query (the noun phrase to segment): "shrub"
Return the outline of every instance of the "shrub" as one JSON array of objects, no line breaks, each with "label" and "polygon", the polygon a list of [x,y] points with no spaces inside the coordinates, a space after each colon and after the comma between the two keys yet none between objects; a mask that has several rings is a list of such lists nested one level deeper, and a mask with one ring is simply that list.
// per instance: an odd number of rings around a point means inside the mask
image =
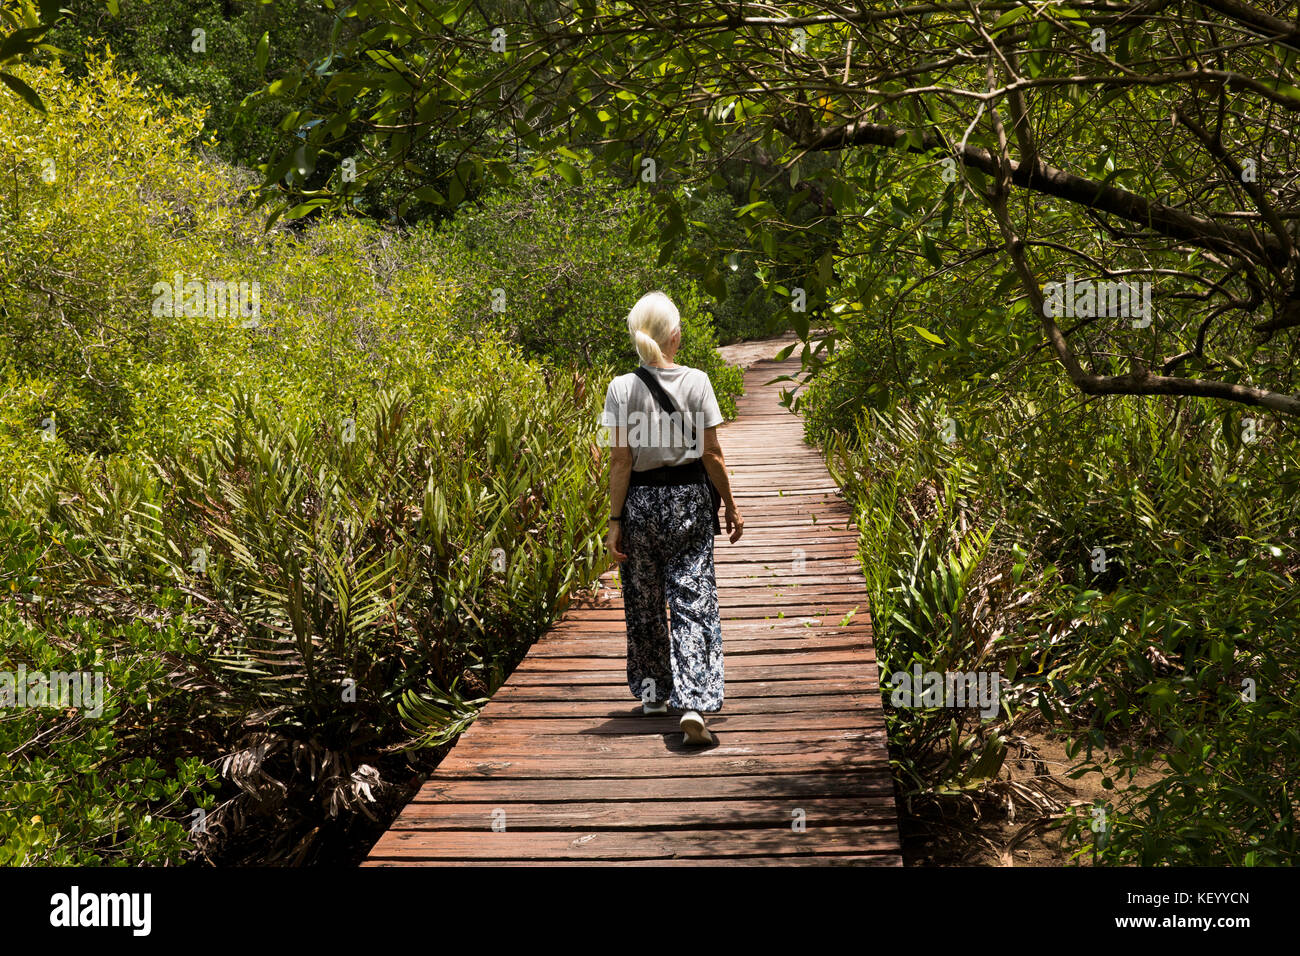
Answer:
[{"label": "shrub", "polygon": [[645,248],[630,243],[629,224],[649,199],[637,189],[615,192],[612,184],[593,178],[576,188],[556,178],[529,181],[491,195],[480,209],[437,230],[423,229],[414,234],[415,249],[425,248],[443,274],[456,276],[453,325],[469,332],[490,326],[532,355],[558,365],[601,369],[606,378],[632,370],[638,361],[627,331],[626,318],[633,304],[646,292],[659,288],[671,295],[682,317],[682,342],[676,361],[708,372],[724,416],[733,417],[743,375],[720,360],[709,312],[697,287],[668,268],[656,267]]},{"label": "shrub", "polygon": [[[56,648],[108,645],[122,668],[109,683],[132,698],[96,727],[98,773],[115,788],[105,817],[64,792],[26,789],[46,829],[14,829],[12,860],[305,862],[323,857],[326,839],[346,840],[394,802],[432,753],[462,730],[536,637],[601,569],[605,482],[597,421],[605,383],[598,368],[557,368],[527,358],[502,332],[455,315],[456,276],[429,245],[351,218],[321,220],[298,232],[262,229],[237,171],[195,157],[184,145],[197,127],[186,105],[152,101],[104,60],[80,84],[50,70],[25,70],[52,112],[45,126],[0,98],[0,136],[17,152],[17,175],[2,178],[0,193],[24,212],[0,225],[14,267],[0,278],[8,308],[0,341],[0,452],[3,543],[0,589],[16,597],[4,647],[25,661],[39,639]],[[153,283],[181,278],[259,282],[260,316],[153,314]],[[45,761],[15,769],[16,781],[61,781],[71,772],[59,749],[41,750],[42,733],[62,740],[65,728],[27,713],[5,725],[17,751]],[[46,154],[57,157],[55,183],[38,178]],[[204,830],[188,829],[198,808],[206,809]],[[117,782],[152,780],[131,793]],[[153,750],[140,751],[142,722]]]},{"label": "shrub", "polygon": [[[182,680],[177,680],[178,659],[194,654],[199,642],[180,619],[107,625],[79,614],[61,611],[44,627],[25,623],[10,605],[0,606],[0,672],[16,678],[21,667],[26,675],[94,673],[102,683],[103,700],[80,707],[32,706],[0,709],[0,865],[160,865],[180,861],[191,847],[190,829],[201,821],[192,814],[213,808],[215,769],[186,751],[191,723],[198,709]],[[32,537],[9,518],[0,532],[7,549],[6,567],[33,559],[15,545]],[[102,713],[92,714],[95,703],[102,703]]]},{"label": "shrub", "polygon": [[[1001,716],[986,724],[971,713],[934,708],[888,710],[895,773],[909,797],[948,798],[958,793],[1015,798],[1060,826],[1070,852],[1101,864],[1281,864],[1299,848],[1291,787],[1300,759],[1300,713],[1288,689],[1300,674],[1300,632],[1293,612],[1300,555],[1295,484],[1300,452],[1286,433],[1265,420],[1254,443],[1242,442],[1241,414],[1205,402],[1123,399],[1071,404],[1061,384],[1029,376],[993,389],[939,375],[897,381],[886,367],[866,373],[881,386],[884,410],[836,373],[813,382],[809,429],[824,436],[833,470],[859,514],[861,559],[870,596],[884,693],[890,673],[920,664],[925,671],[995,670],[1002,675]],[[1059,739],[1075,762],[1070,776],[1092,775],[1114,798],[1078,806],[1048,780],[1031,788],[998,774],[1008,742],[1039,733]],[[841,368],[864,368],[850,352]],[[846,414],[854,418],[849,434],[838,431]]]}]

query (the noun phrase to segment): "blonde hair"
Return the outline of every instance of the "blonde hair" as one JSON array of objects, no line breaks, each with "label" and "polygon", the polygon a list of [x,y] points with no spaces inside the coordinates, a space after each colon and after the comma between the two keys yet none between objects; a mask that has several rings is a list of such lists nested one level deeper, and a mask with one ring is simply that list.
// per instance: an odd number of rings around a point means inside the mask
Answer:
[{"label": "blonde hair", "polygon": [[664,362],[663,349],[667,346],[674,332],[680,331],[680,314],[672,301],[663,291],[655,290],[642,296],[631,309],[626,322],[639,358],[648,365],[655,365]]}]

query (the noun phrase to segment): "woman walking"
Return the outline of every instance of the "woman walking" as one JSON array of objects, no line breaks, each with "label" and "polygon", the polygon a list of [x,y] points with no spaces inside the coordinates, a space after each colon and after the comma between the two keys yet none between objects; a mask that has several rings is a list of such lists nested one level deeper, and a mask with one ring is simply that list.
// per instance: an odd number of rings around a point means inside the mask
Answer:
[{"label": "woman walking", "polygon": [[[679,722],[688,743],[713,743],[702,714],[720,711],[723,701],[723,651],[713,559],[714,535],[720,533],[710,481],[726,508],[726,528],[733,543],[742,536],[743,520],[733,498],[715,427],[723,421],[708,375],[703,371],[673,363],[681,341],[680,314],[668,296],[657,290],[642,297],[629,312],[627,324],[641,364],[637,371],[616,377],[607,388],[604,413],[612,454],[610,481],[611,518],[605,546],[620,564],[627,633],[627,671],[629,687],[647,714],[666,714],[669,707],[684,711]],[[665,604],[671,609],[671,626],[665,617]]]}]

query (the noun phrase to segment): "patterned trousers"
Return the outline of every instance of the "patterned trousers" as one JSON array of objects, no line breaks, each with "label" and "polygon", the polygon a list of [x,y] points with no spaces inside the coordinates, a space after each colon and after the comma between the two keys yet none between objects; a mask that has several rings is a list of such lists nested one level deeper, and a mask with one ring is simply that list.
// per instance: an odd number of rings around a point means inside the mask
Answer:
[{"label": "patterned trousers", "polygon": [[[724,680],[722,638],[713,559],[714,542],[712,501],[705,485],[643,485],[628,488],[622,526],[622,550],[627,556],[620,569],[627,629],[627,675],[631,694],[643,701],[663,702],[676,709],[714,712],[722,709]],[[666,603],[671,611],[671,630],[665,615]]]}]

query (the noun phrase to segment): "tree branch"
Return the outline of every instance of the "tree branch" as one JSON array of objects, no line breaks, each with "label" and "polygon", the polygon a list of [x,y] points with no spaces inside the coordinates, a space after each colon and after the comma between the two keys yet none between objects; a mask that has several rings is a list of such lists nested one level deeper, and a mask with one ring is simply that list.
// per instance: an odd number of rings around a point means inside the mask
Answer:
[{"label": "tree branch", "polygon": [[[1272,233],[1260,234],[1222,224],[1169,207],[1116,186],[1104,184],[1051,166],[1041,161],[1033,165],[1010,158],[1010,181],[1015,185],[1104,212],[1189,244],[1236,257],[1251,258],[1262,245],[1270,259],[1281,265],[1288,260],[1287,251]],[[907,128],[857,121],[833,128],[814,129],[805,140],[787,120],[777,119],[776,126],[806,149],[828,151],[863,146],[876,146],[916,153],[953,152],[957,159],[992,176],[998,176],[1001,166],[996,156],[984,148],[968,144],[954,148],[933,131],[921,131],[921,146],[909,145]]]}]

